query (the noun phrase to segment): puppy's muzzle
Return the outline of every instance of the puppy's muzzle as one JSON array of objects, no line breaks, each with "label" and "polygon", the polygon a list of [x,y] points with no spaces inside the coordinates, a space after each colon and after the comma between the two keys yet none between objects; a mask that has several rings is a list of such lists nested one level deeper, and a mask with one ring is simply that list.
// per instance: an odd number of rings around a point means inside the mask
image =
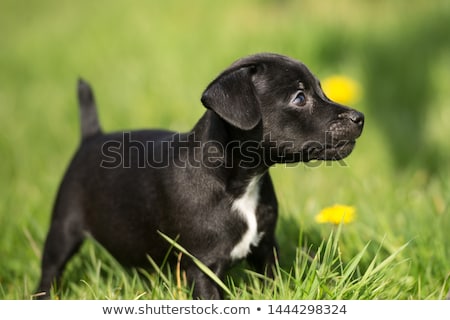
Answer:
[{"label": "puppy's muzzle", "polygon": [[331,123],[328,130],[332,135],[333,141],[337,142],[342,140],[353,141],[357,139],[361,134],[363,129],[364,123],[364,115],[358,111],[352,110],[338,115],[338,120]]},{"label": "puppy's muzzle", "polygon": [[357,111],[352,110],[345,112],[338,115],[338,120],[332,122],[329,126],[326,135],[325,143],[321,149],[316,146],[309,150],[310,159],[327,160],[339,160],[348,156],[352,151],[355,145],[357,138],[361,135],[364,125],[364,115]]},{"label": "puppy's muzzle", "polygon": [[364,124],[364,116],[362,113],[355,110],[351,110],[351,111],[343,113],[339,115],[338,116],[339,119],[347,119],[351,121],[357,128],[359,133],[355,139],[359,137],[361,134]]}]

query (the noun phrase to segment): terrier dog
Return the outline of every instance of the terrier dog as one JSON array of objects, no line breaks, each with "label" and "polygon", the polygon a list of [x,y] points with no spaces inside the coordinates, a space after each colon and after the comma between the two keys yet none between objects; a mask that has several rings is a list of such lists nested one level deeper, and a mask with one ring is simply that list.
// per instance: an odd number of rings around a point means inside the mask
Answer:
[{"label": "terrier dog", "polygon": [[[362,113],[331,101],[324,94],[318,80],[304,64],[285,56],[265,53],[249,56],[237,61],[219,75],[204,91],[201,100],[207,110],[191,131],[184,133],[161,130],[147,130],[104,134],[99,125],[93,93],[89,85],[81,79],[78,85],[78,94],[81,113],[81,143],[70,164],[60,186],[54,206],[50,229],[45,244],[42,262],[42,277],[37,290],[43,298],[49,298],[51,284],[60,277],[67,261],[74,255],[87,235],[91,235],[125,266],[149,266],[147,255],[157,262],[162,262],[171,245],[161,237],[160,232],[174,239],[221,278],[233,262],[246,258],[257,271],[271,276],[277,246],[274,234],[277,220],[277,201],[268,168],[277,163],[289,163],[314,160],[339,160],[349,155],[362,131],[365,119]],[[194,286],[193,294],[195,298],[211,299],[222,298],[221,289],[189,259],[183,259],[182,264],[190,284]]]}]

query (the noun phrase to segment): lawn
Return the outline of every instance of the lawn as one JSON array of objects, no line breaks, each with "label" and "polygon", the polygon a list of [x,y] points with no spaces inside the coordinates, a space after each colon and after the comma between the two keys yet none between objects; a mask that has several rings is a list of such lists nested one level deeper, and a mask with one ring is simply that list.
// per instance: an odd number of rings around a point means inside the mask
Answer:
[{"label": "lawn", "polygon": [[[352,79],[359,87],[360,97],[351,104],[367,116],[364,131],[351,156],[340,162],[317,162],[289,166],[279,165],[271,169],[280,206],[277,234],[280,250],[278,276],[273,282],[251,272],[245,264],[237,265],[224,281],[231,299],[444,299],[450,287],[450,143],[450,100],[448,93],[450,82],[450,6],[448,1],[331,1],[250,0],[246,1],[169,0],[165,1],[29,1],[3,0],[0,4],[0,191],[0,299],[30,299],[40,276],[40,260],[54,199],[61,177],[80,139],[75,87],[77,78],[82,76],[93,84],[99,106],[99,114],[104,131],[157,127],[188,131],[205,110],[199,100],[203,90],[216,75],[239,57],[258,52],[277,52],[301,60],[322,80],[337,74]],[[92,240],[88,240],[68,266],[61,287],[53,294],[60,299],[160,299],[189,298],[190,291],[176,271],[160,265],[155,272],[124,269]],[[315,218],[321,210],[336,203],[355,207],[355,221],[338,226],[318,223]]]}]

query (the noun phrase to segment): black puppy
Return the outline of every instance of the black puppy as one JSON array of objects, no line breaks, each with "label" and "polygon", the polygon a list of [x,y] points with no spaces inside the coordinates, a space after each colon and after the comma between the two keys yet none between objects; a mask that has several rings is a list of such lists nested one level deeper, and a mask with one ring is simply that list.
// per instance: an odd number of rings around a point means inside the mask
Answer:
[{"label": "black puppy", "polygon": [[[91,235],[101,244],[122,264],[132,266],[148,266],[147,254],[160,263],[171,247],[158,231],[174,239],[221,277],[233,262],[245,258],[260,272],[270,274],[274,263],[276,244],[274,237],[277,215],[277,202],[268,168],[277,163],[322,160],[339,160],[349,155],[362,131],[364,120],[363,114],[329,100],[323,93],[319,82],[306,66],[296,60],[276,54],[258,54],[238,60],[216,78],[204,91],[201,102],[208,109],[189,134],[158,130],[149,130],[103,134],[98,123],[93,94],[88,84],[80,80],[78,90],[81,113],[82,141],[62,181],[54,207],[50,230],[46,240],[42,264],[42,277],[37,291],[46,299],[54,280],[59,278],[66,263],[77,250],[87,234]],[[182,263],[190,283],[194,285],[194,298],[222,298],[218,286],[186,257]]]}]

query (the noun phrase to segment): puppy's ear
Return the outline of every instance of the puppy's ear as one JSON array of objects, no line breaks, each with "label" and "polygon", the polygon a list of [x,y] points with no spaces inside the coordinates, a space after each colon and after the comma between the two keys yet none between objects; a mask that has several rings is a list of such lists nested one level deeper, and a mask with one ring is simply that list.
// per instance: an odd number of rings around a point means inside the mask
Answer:
[{"label": "puppy's ear", "polygon": [[256,71],[256,66],[251,65],[232,68],[225,71],[220,75],[207,87],[202,96],[201,101],[205,107],[212,110],[228,123],[242,130],[251,130],[260,122],[261,118],[260,106],[255,91],[254,85],[252,80],[252,76]]}]

